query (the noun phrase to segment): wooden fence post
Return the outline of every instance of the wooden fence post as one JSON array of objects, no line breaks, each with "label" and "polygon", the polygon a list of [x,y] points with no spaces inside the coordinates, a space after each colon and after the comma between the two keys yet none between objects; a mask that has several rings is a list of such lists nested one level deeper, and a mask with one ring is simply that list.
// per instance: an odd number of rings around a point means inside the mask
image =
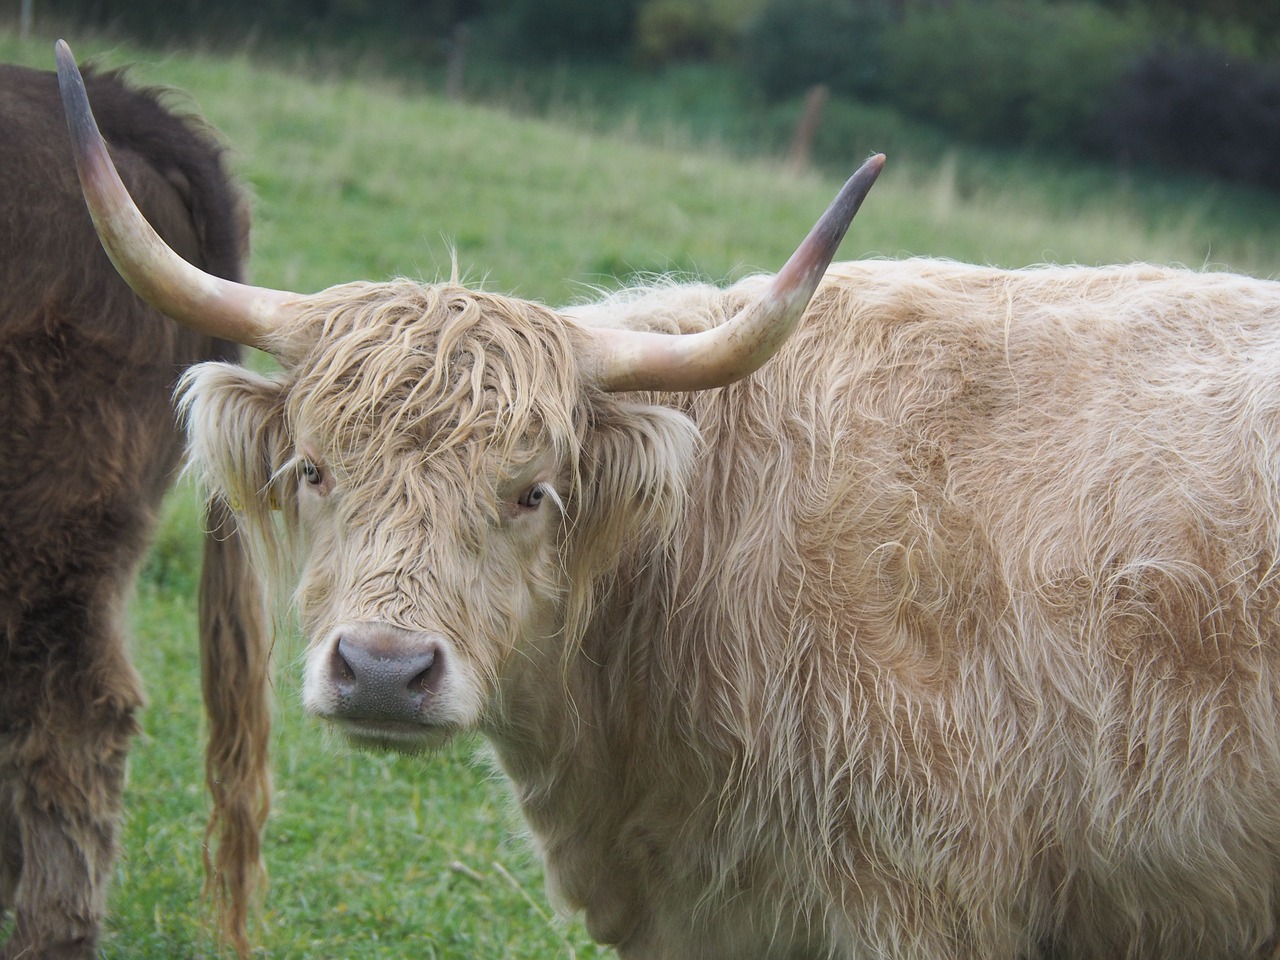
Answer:
[{"label": "wooden fence post", "polygon": [[809,165],[813,142],[820,125],[823,111],[829,95],[827,86],[819,84],[810,88],[806,97],[802,114],[794,130],[788,156],[788,166],[796,173],[804,171]]}]

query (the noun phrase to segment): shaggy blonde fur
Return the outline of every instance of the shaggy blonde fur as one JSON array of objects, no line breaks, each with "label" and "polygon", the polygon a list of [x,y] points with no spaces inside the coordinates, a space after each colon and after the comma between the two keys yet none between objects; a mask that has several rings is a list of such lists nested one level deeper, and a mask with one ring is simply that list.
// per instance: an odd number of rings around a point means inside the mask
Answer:
[{"label": "shaggy blonde fur", "polygon": [[[274,379],[207,364],[187,375],[185,401],[194,452],[213,490],[236,506],[274,571],[301,584],[295,598],[315,647],[337,622],[374,621],[448,636],[475,691],[470,722],[491,738],[546,863],[550,892],[624,957],[1274,957],[1280,896],[1280,614],[1275,563],[1280,533],[1280,286],[1262,280],[1142,266],[1001,271],[932,260],[833,265],[793,338],[763,370],[727,388],[685,395],[604,395],[578,376],[581,327],[598,323],[685,333],[721,322],[762,288],[758,277],[724,291],[702,285],[662,285],[557,312],[452,286],[354,285],[316,296],[290,336],[314,343],[307,358]],[[564,509],[515,510],[520,490],[549,482]],[[297,480],[302,459],[321,470],[322,486]]]}]

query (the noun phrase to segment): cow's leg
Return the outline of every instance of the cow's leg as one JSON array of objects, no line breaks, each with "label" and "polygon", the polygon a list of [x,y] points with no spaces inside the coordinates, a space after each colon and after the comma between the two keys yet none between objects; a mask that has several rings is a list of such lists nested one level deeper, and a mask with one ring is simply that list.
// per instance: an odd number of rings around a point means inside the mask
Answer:
[{"label": "cow's leg", "polygon": [[35,736],[24,751],[28,762],[19,771],[14,807],[22,867],[13,897],[14,930],[0,957],[67,960],[93,957],[105,906],[106,888],[114,855],[121,804],[127,744],[135,726],[131,709],[125,711],[93,709],[82,711],[80,729],[69,730],[65,725],[57,743]]},{"label": "cow's leg", "polygon": [[[105,907],[106,889],[115,852],[129,740],[138,728],[134,714],[142,700],[139,678],[127,661],[117,634],[74,631],[52,643],[56,647],[76,647],[80,657],[51,656],[44,677],[30,663],[18,665],[6,679],[7,707],[24,704],[23,717],[6,710],[8,824],[16,841],[6,848],[11,866],[18,868],[10,905],[14,920],[12,934],[0,952],[0,960],[90,960],[94,955]],[[17,690],[13,681],[25,678]]]},{"label": "cow's leg", "polygon": [[[12,908],[22,865],[21,842],[16,819],[13,812],[11,790],[13,782],[12,772],[6,764],[0,762],[0,923],[7,919]],[[9,755],[7,738],[0,734],[0,758]]]}]

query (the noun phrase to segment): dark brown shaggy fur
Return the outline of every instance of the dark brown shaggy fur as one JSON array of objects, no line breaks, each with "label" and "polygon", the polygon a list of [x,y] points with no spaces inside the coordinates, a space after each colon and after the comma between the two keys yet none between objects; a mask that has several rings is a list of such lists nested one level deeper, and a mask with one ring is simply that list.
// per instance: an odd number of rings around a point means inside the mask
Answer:
[{"label": "dark brown shaggy fur", "polygon": [[[120,815],[125,759],[144,696],[124,646],[124,608],[182,450],[171,407],[171,390],[182,369],[197,361],[238,357],[238,347],[181,329],[139,301],[115,273],[97,240],[80,194],[54,75],[0,66],[0,591],[0,918],[11,913],[14,928],[0,958],[88,958],[99,935]],[[202,660],[211,725],[208,777],[216,800],[210,831],[220,834],[214,881],[226,927],[243,953],[246,906],[258,871],[258,834],[267,808],[265,648],[259,597],[229,515],[211,516],[202,589]],[[219,150],[203,127],[171,114],[153,94],[130,90],[116,75],[90,75],[87,86],[114,159],[149,220],[181,255],[219,276],[238,278],[248,233],[242,205],[223,171]]]}]

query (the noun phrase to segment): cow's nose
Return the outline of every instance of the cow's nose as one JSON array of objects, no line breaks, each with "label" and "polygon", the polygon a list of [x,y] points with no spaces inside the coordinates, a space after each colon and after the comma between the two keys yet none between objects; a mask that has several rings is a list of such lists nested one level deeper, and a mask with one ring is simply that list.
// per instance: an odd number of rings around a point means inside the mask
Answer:
[{"label": "cow's nose", "polygon": [[336,695],[336,717],[355,720],[417,722],[440,687],[445,668],[443,647],[416,634],[392,628],[356,626],[343,631],[334,647],[329,666],[329,677]]}]

